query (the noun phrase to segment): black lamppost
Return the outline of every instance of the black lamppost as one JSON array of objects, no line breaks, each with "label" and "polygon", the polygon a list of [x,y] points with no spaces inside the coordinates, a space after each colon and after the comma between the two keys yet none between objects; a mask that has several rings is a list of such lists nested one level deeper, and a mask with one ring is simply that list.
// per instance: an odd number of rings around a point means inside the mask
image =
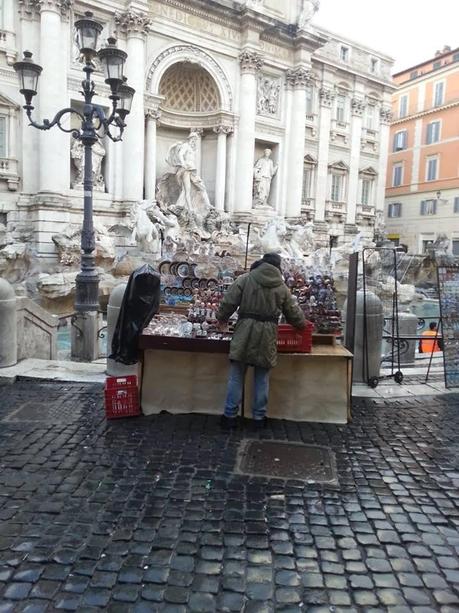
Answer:
[{"label": "black lamppost", "polygon": [[[93,188],[92,147],[98,140],[97,132],[101,130],[113,141],[120,141],[125,127],[125,118],[129,114],[135,90],[127,85],[122,71],[128,54],[116,47],[116,40],[109,37],[107,46],[97,51],[98,38],[103,28],[101,24],[94,20],[92,12],[86,12],[84,17],[75,22],[78,46],[85,61],[84,71],[85,77],[82,83],[82,93],[84,97],[84,105],[82,113],[72,108],[66,108],[58,111],[53,120],[44,119],[41,124],[32,119],[33,106],[32,101],[37,92],[38,80],[43,68],[32,61],[32,53],[25,51],[23,60],[12,65],[19,76],[20,90],[26,100],[24,107],[31,126],[41,130],[47,130],[55,126],[82,142],[84,149],[84,213],[81,237],[81,270],[76,278],[75,310],[81,312],[98,311],[99,305],[98,295],[99,277],[95,267],[95,243],[93,219]],[[112,112],[107,118],[101,106],[92,103],[92,99],[95,94],[95,85],[91,78],[94,68],[92,61],[97,55],[104,69],[106,83],[111,87]],[[81,129],[67,129],[60,123],[66,114],[75,114],[81,121]],[[118,130],[116,134],[111,133],[111,126]]]}]

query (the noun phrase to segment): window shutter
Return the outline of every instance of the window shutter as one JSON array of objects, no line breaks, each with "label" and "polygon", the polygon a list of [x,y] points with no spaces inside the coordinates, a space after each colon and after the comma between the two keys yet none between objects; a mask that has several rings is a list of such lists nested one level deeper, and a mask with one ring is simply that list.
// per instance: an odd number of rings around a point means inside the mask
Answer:
[{"label": "window shutter", "polygon": [[6,117],[0,117],[0,158],[6,158]]},{"label": "window shutter", "polygon": [[454,213],[459,213],[459,197],[455,197],[454,200]]},{"label": "window shutter", "polygon": [[431,123],[429,123],[427,127],[427,137],[426,142],[427,144],[431,144],[432,142],[432,132],[433,124]]},{"label": "window shutter", "polygon": [[402,148],[404,149],[408,148],[407,147],[408,134],[406,130],[402,133]]},{"label": "window shutter", "polygon": [[420,213],[421,215],[425,215],[426,205],[426,201],[422,199],[420,209]]},{"label": "window shutter", "polygon": [[436,214],[437,212],[437,200],[433,200],[432,203],[432,210],[433,214]]}]

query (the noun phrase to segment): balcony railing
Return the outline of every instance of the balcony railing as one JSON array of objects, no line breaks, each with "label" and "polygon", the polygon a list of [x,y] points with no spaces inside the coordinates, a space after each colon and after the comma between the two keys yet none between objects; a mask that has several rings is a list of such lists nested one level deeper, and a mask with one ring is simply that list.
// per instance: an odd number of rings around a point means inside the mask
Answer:
[{"label": "balcony railing", "polygon": [[17,191],[19,183],[18,168],[18,163],[16,159],[0,158],[0,181],[6,181],[10,191]]},{"label": "balcony railing", "polygon": [[375,215],[375,207],[374,205],[362,204],[358,204],[357,207],[357,214],[361,214],[362,216],[369,217],[374,217]]}]

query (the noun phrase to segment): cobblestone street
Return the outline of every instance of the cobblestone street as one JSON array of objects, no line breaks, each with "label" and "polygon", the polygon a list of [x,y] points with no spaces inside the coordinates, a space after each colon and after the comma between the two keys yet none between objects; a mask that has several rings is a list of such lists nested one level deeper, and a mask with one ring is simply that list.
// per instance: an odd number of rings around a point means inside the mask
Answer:
[{"label": "cobblestone street", "polygon": [[[198,611],[338,611],[459,612],[459,395],[389,400],[355,400],[352,424],[345,426],[272,422],[261,435],[244,428],[228,435],[221,432],[217,417],[162,415],[108,422],[104,419],[102,386],[38,382],[24,381],[0,388],[0,613],[15,611],[92,610],[121,611]],[[335,452],[338,471],[338,486],[243,476],[234,471],[240,441],[258,437],[328,446]]]}]

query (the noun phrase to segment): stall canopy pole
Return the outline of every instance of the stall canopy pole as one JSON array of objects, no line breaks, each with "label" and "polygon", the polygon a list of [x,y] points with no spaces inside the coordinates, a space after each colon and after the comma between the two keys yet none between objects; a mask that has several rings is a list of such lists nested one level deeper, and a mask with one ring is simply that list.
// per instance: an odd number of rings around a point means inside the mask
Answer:
[{"label": "stall canopy pole", "polygon": [[244,269],[247,270],[248,257],[249,241],[251,225],[252,225],[250,221],[248,224],[247,232],[246,245],[245,256],[245,260]]}]

